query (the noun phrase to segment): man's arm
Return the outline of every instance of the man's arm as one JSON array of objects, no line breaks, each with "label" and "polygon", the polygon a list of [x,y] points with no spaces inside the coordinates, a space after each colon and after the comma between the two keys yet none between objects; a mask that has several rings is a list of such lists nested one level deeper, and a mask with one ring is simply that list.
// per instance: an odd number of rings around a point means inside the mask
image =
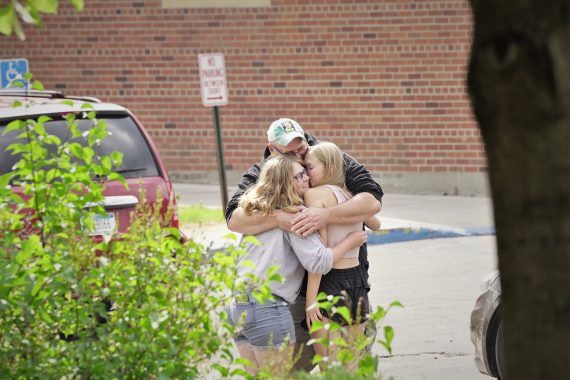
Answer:
[{"label": "man's arm", "polygon": [[238,184],[238,188],[226,206],[225,215],[227,225],[230,226],[230,221],[234,212],[238,207],[241,196],[246,192],[248,188],[256,183],[259,177],[261,169],[261,163],[258,163],[249,168],[249,170],[243,174],[241,179]]},{"label": "man's arm", "polygon": [[345,183],[349,191],[354,195],[362,193],[368,193],[372,195],[381,203],[384,192],[381,187],[372,177],[370,173],[363,164],[361,164],[345,152],[343,156],[345,169]]},{"label": "man's arm", "polygon": [[292,231],[303,236],[307,236],[318,230],[328,224],[345,224],[362,223],[377,213],[381,210],[381,204],[371,193],[361,193],[356,195],[346,202],[331,207],[323,208],[308,208],[303,211],[292,220]]},{"label": "man's arm", "polygon": [[348,154],[344,154],[345,180],[348,189],[354,196],[349,200],[339,205],[323,209],[312,208],[305,210],[292,221],[293,226],[292,231],[306,236],[315,232],[325,225],[330,223],[347,224],[362,222],[373,216],[381,210],[381,201],[383,194],[381,187],[372,177],[364,165],[360,164]]},{"label": "man's arm", "polygon": [[289,231],[292,225],[291,222],[296,214],[280,211],[276,211],[267,216],[254,211],[251,215],[246,215],[244,211],[241,207],[237,207],[231,216],[227,225],[230,230],[235,232],[247,235],[255,235],[268,230],[278,227],[284,230]]}]

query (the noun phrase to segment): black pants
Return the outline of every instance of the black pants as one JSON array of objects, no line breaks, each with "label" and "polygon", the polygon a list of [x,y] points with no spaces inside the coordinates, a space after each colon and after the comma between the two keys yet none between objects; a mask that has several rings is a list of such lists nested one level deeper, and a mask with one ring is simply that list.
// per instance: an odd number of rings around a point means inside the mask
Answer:
[{"label": "black pants", "polygon": [[[370,289],[365,274],[360,266],[343,269],[333,269],[321,278],[319,292],[325,292],[327,295],[342,296],[336,306],[346,306],[350,311],[353,324],[361,323],[367,320],[366,315],[370,310],[368,295]],[[321,311],[326,317],[343,325],[348,324],[340,314],[335,314],[329,317],[327,311]]]}]

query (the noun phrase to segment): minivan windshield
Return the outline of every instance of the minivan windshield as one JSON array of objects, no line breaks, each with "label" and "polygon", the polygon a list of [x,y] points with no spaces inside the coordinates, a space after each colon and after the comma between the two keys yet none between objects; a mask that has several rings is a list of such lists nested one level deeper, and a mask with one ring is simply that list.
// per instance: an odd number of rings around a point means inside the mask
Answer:
[{"label": "minivan windshield", "polygon": [[[108,137],[103,139],[96,152],[97,156],[110,156],[113,151],[123,152],[123,160],[121,166],[115,171],[121,174],[125,179],[158,176],[159,172],[155,159],[148,144],[141,131],[131,116],[123,114],[119,115],[106,115],[102,113],[98,113],[96,118],[105,120],[107,125]],[[25,143],[25,139],[16,139],[22,131],[13,131],[4,136],[4,129],[9,122],[0,122],[0,174],[10,172],[15,164],[20,159],[20,155],[12,155],[11,151],[6,151],[7,147],[16,142]],[[72,141],[66,121],[62,119],[55,119],[45,123],[45,128],[48,134],[54,135],[60,138],[62,142]],[[92,121],[88,119],[77,119],[80,132],[86,132],[92,125]],[[49,145],[48,149],[51,154],[56,154],[57,146]],[[85,146],[86,138],[78,137],[75,141]]]}]

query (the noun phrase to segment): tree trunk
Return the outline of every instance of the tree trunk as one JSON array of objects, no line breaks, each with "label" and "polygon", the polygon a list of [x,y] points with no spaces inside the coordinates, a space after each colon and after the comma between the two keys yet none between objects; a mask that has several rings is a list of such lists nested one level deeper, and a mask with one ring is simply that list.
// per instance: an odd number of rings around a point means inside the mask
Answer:
[{"label": "tree trunk", "polygon": [[468,82],[475,114],[481,129],[488,157],[489,174],[494,206],[500,271],[503,291],[502,306],[505,334],[505,351],[506,379],[570,380],[570,27],[570,5],[568,0],[471,0],[475,26]]}]

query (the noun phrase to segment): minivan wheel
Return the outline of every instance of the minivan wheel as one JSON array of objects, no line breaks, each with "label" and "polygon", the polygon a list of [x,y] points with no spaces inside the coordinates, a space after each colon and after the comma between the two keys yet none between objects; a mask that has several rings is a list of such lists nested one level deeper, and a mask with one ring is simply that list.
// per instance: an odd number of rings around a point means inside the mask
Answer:
[{"label": "minivan wheel", "polygon": [[504,378],[503,373],[504,375],[503,353],[504,355],[504,344],[503,333],[502,322],[503,321],[499,320],[496,336],[495,349],[495,355],[498,373],[498,379]]}]

